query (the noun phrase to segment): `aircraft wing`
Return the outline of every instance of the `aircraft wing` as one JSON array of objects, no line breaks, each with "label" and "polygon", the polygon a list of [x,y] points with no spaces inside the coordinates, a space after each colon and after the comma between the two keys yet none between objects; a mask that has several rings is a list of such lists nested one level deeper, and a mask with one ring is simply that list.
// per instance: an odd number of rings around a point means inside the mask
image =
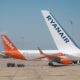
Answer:
[{"label": "aircraft wing", "polygon": [[[42,58],[46,57],[47,58],[48,58],[50,62],[55,62],[63,64],[67,64],[71,63],[70,58],[67,58],[66,55],[65,57],[63,53],[57,53],[50,55],[48,55],[42,52],[42,51],[39,47],[38,49],[41,55],[42,53],[43,57]],[[62,57],[63,55],[63,59]]]}]

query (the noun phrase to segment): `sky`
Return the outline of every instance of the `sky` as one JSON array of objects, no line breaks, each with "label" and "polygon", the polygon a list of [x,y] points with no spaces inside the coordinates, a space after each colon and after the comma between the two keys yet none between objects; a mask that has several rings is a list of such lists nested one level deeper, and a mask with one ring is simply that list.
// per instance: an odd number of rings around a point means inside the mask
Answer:
[{"label": "sky", "polygon": [[[51,36],[47,26],[45,22],[41,13],[41,10],[48,10],[54,15],[57,20],[62,26],[70,35],[75,42],[80,46],[80,0],[0,0],[0,35],[2,34],[6,34],[15,45],[17,48],[22,49],[30,50],[31,49],[37,49],[37,47],[40,47],[42,49],[57,49],[55,44]],[[0,40],[0,49],[1,51],[4,50],[3,45],[1,39]],[[71,26],[70,21],[72,21],[72,25]]]}]

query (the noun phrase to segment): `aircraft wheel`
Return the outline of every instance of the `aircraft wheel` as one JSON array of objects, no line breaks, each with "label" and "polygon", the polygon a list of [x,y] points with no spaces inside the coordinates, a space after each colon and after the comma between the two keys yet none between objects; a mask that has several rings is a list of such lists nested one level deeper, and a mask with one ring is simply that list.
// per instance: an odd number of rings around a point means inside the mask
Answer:
[{"label": "aircraft wheel", "polygon": [[17,64],[17,67],[24,67],[24,64]]},{"label": "aircraft wheel", "polygon": [[8,62],[7,67],[15,67],[15,63],[9,63]]},{"label": "aircraft wheel", "polygon": [[78,61],[72,61],[73,64],[78,64]]},{"label": "aircraft wheel", "polygon": [[54,64],[52,63],[48,63],[49,66],[54,66]]}]

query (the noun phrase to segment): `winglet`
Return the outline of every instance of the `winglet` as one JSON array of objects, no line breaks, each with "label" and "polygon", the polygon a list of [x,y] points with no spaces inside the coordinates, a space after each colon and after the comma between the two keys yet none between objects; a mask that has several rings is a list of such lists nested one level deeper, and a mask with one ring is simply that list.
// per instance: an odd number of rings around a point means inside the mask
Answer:
[{"label": "winglet", "polygon": [[40,53],[40,54],[45,55],[39,47],[38,49]]},{"label": "winglet", "polygon": [[39,48],[38,49],[41,55],[42,54],[43,54],[42,50]]}]

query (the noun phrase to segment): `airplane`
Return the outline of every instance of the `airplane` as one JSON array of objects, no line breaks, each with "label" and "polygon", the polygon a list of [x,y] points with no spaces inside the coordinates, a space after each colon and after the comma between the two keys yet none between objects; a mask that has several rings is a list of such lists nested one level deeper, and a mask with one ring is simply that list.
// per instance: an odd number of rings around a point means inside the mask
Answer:
[{"label": "airplane", "polygon": [[49,61],[48,65],[50,66],[54,66],[53,62],[59,63],[62,64],[66,64],[77,63],[74,61],[79,61],[80,59],[80,49],[78,47],[77,48],[75,44],[69,36],[64,30],[57,22],[55,18],[48,12],[50,11],[44,10],[41,11],[44,18],[47,24],[53,39],[54,40],[56,45],[58,49],[59,50],[41,50],[39,47],[38,50],[20,50],[16,48],[16,47],[10,40],[6,35],[1,35],[1,37],[4,47],[5,51],[0,52],[3,54],[1,55],[3,55],[10,58],[14,58],[28,61],[29,60],[33,60],[31,61],[36,60],[45,60]]}]

